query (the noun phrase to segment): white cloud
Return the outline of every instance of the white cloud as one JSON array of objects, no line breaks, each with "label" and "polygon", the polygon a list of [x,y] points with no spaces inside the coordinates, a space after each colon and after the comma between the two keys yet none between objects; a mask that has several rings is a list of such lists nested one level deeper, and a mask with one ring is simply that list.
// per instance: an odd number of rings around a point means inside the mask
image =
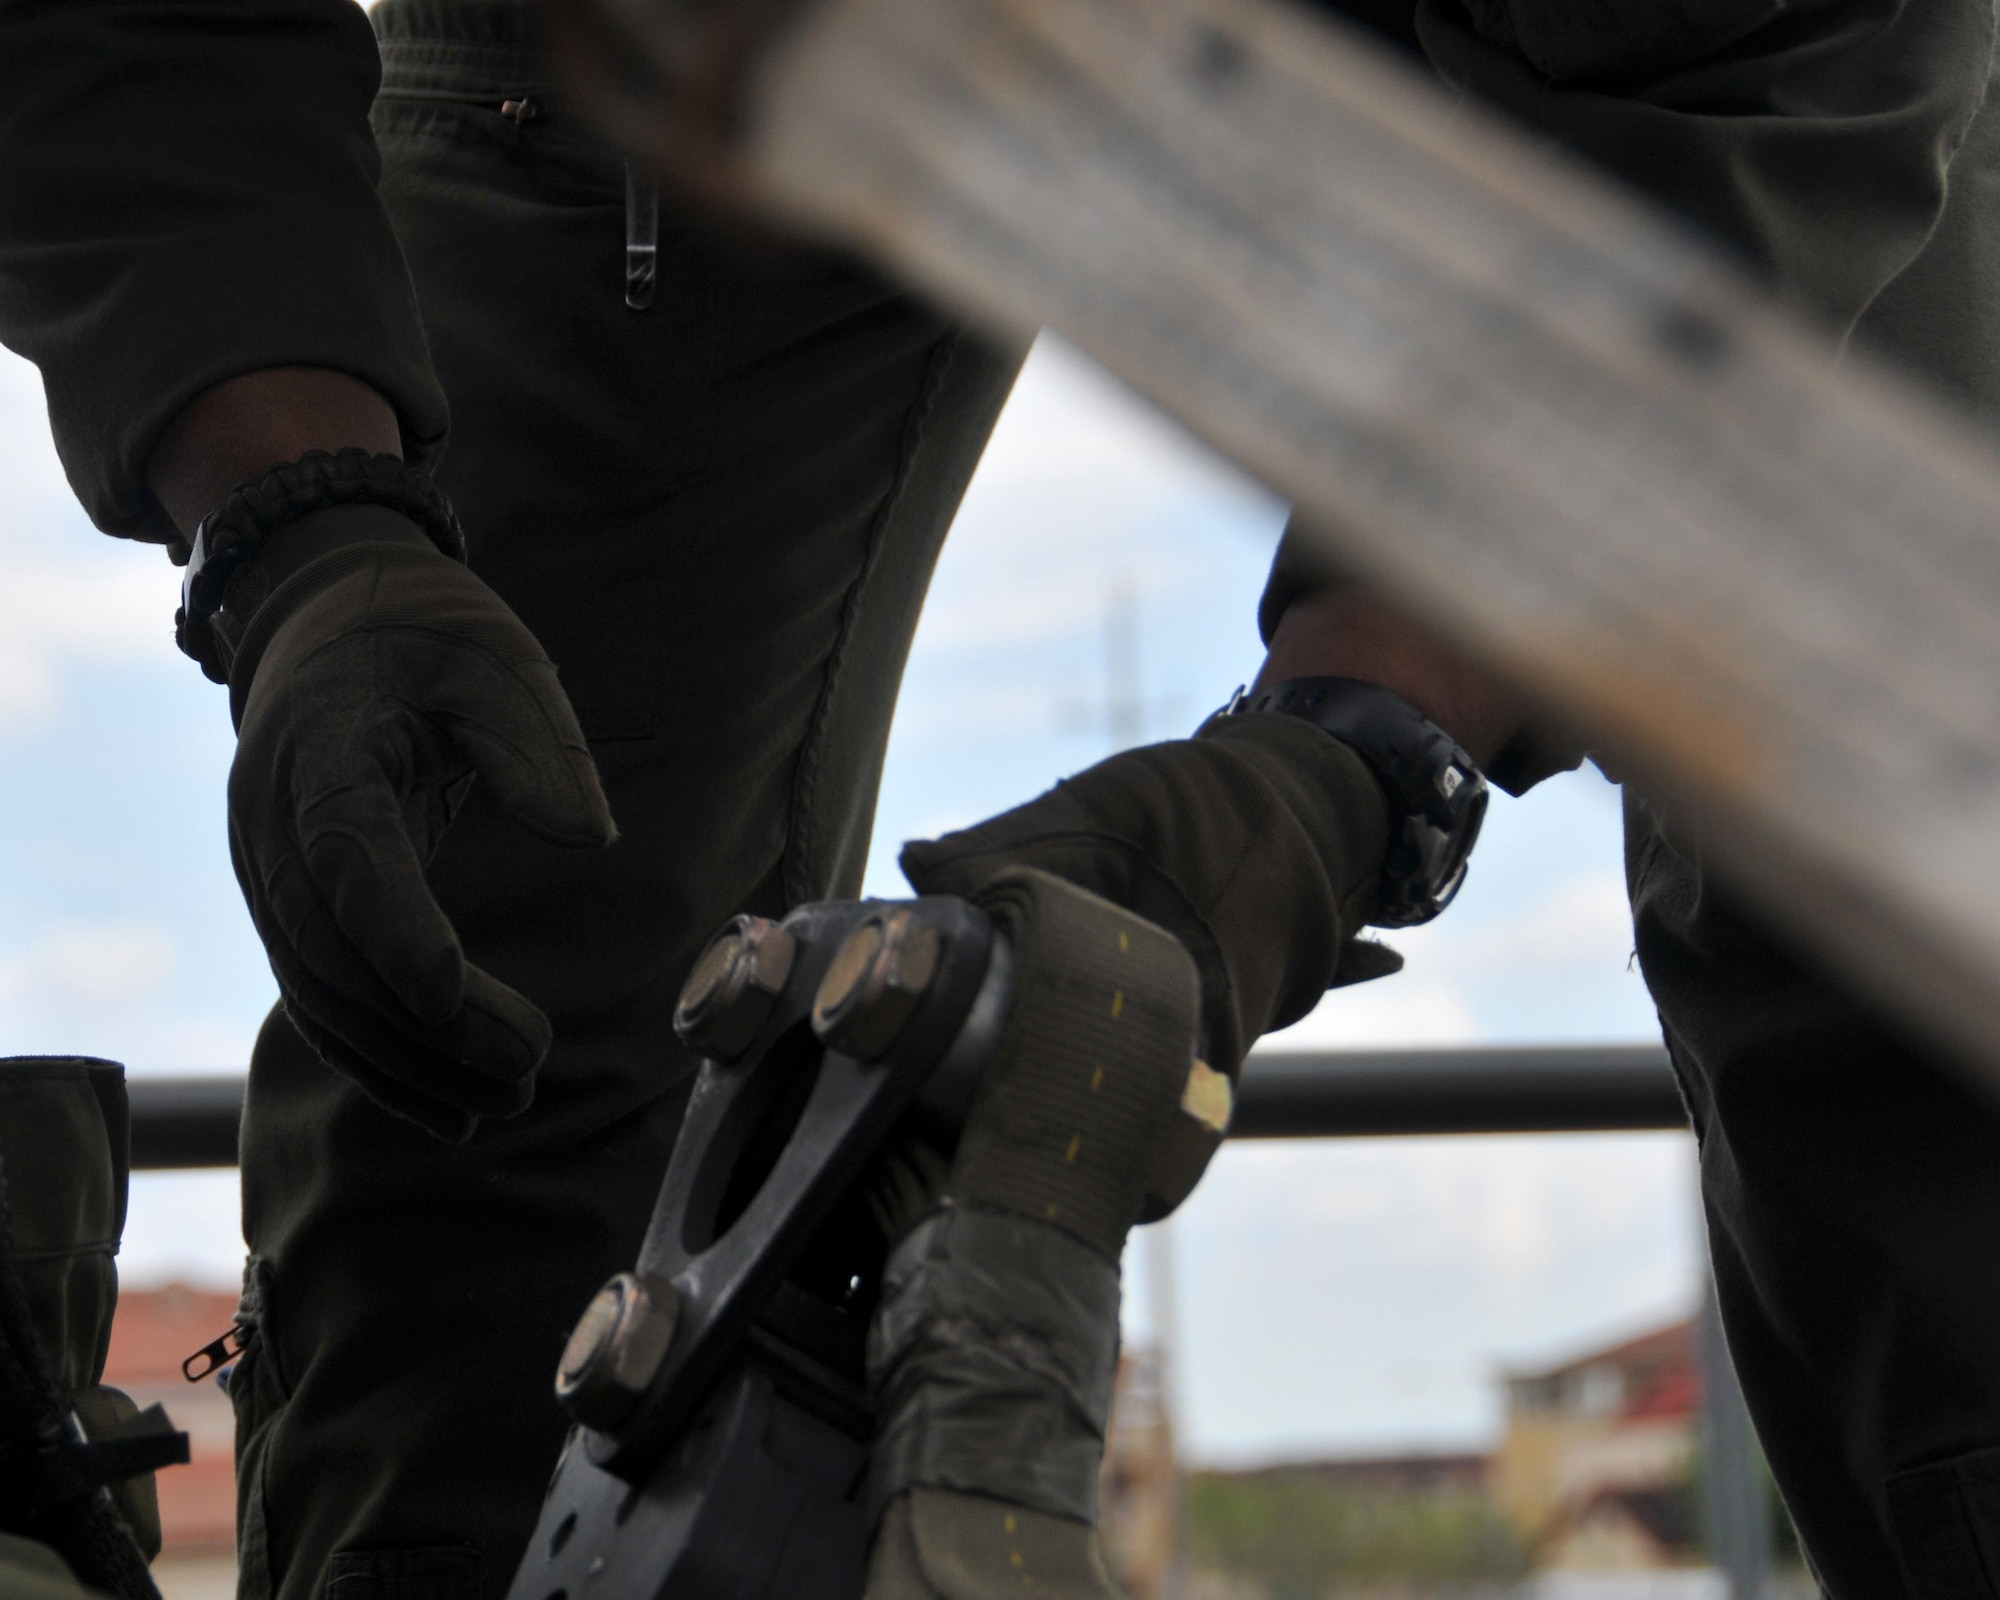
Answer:
[{"label": "white cloud", "polygon": [[987,738],[1014,733],[1041,732],[1057,721],[1062,704],[1052,685],[1029,685],[998,683],[964,692],[905,696],[897,707],[892,736],[910,741],[940,732],[978,728]]},{"label": "white cloud", "polygon": [[[942,654],[1001,646],[1022,646],[1097,629],[1101,624],[1114,587],[1157,593],[1175,576],[1170,562],[1155,558],[1143,587],[1104,569],[1103,552],[1072,528],[1036,527],[1023,519],[983,539],[971,531],[950,583],[942,586],[925,616],[927,651]],[[1079,572],[1073,558],[1079,545],[1090,550],[1089,570]]]},{"label": "white cloud", "polygon": [[37,508],[73,502],[49,433],[45,399],[39,373],[31,363],[0,348],[0,481],[5,483],[9,508]]},{"label": "white cloud", "polygon": [[1465,1044],[1478,1039],[1480,1029],[1468,1000],[1448,978],[1423,970],[1407,968],[1401,973],[1362,984],[1333,990],[1299,1023],[1266,1037],[1262,1048],[1281,1050]]},{"label": "white cloud", "polygon": [[176,1281],[225,1291],[239,1286],[245,1252],[241,1237],[239,1180],[235,1170],[134,1174],[127,1225],[118,1264],[123,1287],[159,1286]]},{"label": "white cloud", "polygon": [[177,943],[165,927],[139,917],[55,924],[18,949],[0,955],[0,1038],[8,1053],[88,1054],[126,1062],[137,1076],[153,1072],[225,1072],[243,1070],[275,988],[254,949],[245,965],[232,968],[226,981],[188,993]]},{"label": "white cloud", "polygon": [[276,995],[275,983],[267,980],[264,991],[243,1004],[232,1006],[230,1015],[169,1017],[147,1012],[131,1014],[115,1023],[94,1051],[125,1062],[132,1077],[239,1073],[247,1068],[258,1031]]},{"label": "white cloud", "polygon": [[1263,493],[1252,480],[1057,335],[1045,332],[1036,342],[981,461],[975,483],[985,493],[1055,486],[1100,492],[1108,484],[1161,497],[1207,491]]},{"label": "white cloud", "polygon": [[1495,1367],[1682,1315],[1694,1299],[1698,1261],[1689,1141],[1682,1135],[1620,1135],[1413,1139],[1229,1145],[1175,1222],[1188,1436],[1197,1459],[1237,1460],[1418,1445],[1471,1447],[1489,1438],[1498,1416]]},{"label": "white cloud", "polygon": [[1489,922],[1456,939],[1447,932],[1434,953],[1438,967],[1457,975],[1536,975],[1600,969],[1611,963],[1623,967],[1632,949],[1632,928],[1623,873],[1615,870],[1598,870],[1563,881],[1523,911],[1500,922]]},{"label": "white cloud", "polygon": [[1677,1188],[1683,1178],[1680,1135],[1649,1136],[1438,1138],[1329,1142],[1255,1141],[1227,1148],[1227,1160],[1203,1187],[1203,1206],[1231,1221],[1282,1215],[1288,1225],[1315,1229],[1358,1224],[1391,1224],[1376,1242],[1385,1257],[1410,1265],[1444,1260],[1477,1267],[1495,1283],[1539,1280],[1559,1258],[1617,1240],[1652,1210],[1664,1188]]},{"label": "white cloud", "polygon": [[82,663],[143,662],[193,669],[177,655],[170,628],[177,600],[178,575],[158,551],[133,547],[115,552],[115,560],[9,556],[5,583],[0,585],[0,735],[48,724],[61,709],[64,670]]},{"label": "white cloud", "polygon": [[1265,1048],[1281,1049],[1459,1045],[1489,1037],[1472,994],[1476,985],[1483,994],[1497,983],[1520,994],[1624,975],[1631,948],[1631,927],[1622,875],[1614,870],[1592,870],[1562,880],[1514,915],[1487,918],[1462,930],[1449,913],[1430,926],[1393,932],[1386,940],[1406,958],[1403,972],[1355,987],[1332,990],[1303,1021],[1266,1039]]},{"label": "white cloud", "polygon": [[0,1004],[10,1013],[87,1012],[100,1019],[108,1013],[127,1012],[145,1008],[167,989],[177,967],[177,952],[166,929],[134,918],[102,922],[58,924],[45,930],[26,950],[0,958]]},{"label": "white cloud", "polygon": [[5,517],[0,519],[0,555],[7,576],[0,588],[0,735],[49,724],[61,709],[63,672],[74,664],[139,661],[180,663],[171,639],[179,575],[158,549],[108,539],[91,528],[70,492],[50,440],[39,376],[29,363],[0,351],[0,481],[6,484]]},{"label": "white cloud", "polygon": [[1195,584],[1199,576],[1163,535],[1163,524],[1198,507],[1227,503],[1276,536],[1279,508],[1259,486],[1210,453],[1059,339],[1046,335],[1036,344],[972,480],[925,616],[920,650],[953,652],[996,646],[1017,647],[1097,628],[1114,587],[1130,592],[1139,602]]}]

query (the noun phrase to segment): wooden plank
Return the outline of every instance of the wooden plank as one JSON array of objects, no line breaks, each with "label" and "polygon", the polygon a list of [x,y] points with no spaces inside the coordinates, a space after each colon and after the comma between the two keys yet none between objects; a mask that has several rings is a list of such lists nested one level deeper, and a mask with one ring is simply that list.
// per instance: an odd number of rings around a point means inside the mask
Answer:
[{"label": "wooden plank", "polygon": [[[1580,167],[1456,107],[1413,71],[1268,0],[819,0],[767,46],[720,159],[683,125],[654,155],[760,213],[861,248],[949,302],[1017,331],[1049,324],[1298,505],[1336,551],[1571,714],[1635,775],[1698,821],[1710,852],[1851,976],[2000,1074],[2000,469],[1986,440],[1880,374],[1846,366],[1671,225]],[[657,0],[618,0],[635,30],[662,26]]]}]

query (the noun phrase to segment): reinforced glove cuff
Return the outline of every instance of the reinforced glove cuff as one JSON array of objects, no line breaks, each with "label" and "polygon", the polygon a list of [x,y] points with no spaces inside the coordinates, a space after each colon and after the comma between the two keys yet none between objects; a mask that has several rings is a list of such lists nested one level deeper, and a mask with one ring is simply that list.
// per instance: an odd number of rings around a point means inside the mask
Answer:
[{"label": "reinforced glove cuff", "polygon": [[393,514],[406,525],[417,529],[446,556],[463,563],[466,542],[452,505],[425,471],[390,455],[374,455],[357,448],[336,452],[310,451],[295,461],[280,463],[235,487],[221,506],[204,518],[195,534],[183,581],[182,604],[176,616],[176,642],[216,682],[227,681],[234,641],[229,628],[216,626],[239,567],[259,554],[276,534],[313,515],[337,507],[374,507]]},{"label": "reinforced glove cuff", "polygon": [[484,586],[439,552],[428,537],[404,516],[385,508],[359,505],[333,508],[302,517],[237,567],[209,627],[230,691],[232,719],[239,728],[257,671],[288,621],[311,608],[314,600],[366,567],[374,566],[421,573],[438,568],[449,589]]}]

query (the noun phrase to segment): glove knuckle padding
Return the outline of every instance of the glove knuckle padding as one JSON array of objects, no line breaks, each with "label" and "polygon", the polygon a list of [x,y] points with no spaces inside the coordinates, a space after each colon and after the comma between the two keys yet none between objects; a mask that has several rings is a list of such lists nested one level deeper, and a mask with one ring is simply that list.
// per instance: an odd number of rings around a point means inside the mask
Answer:
[{"label": "glove knuckle padding", "polygon": [[1386,804],[1374,776],[1355,752],[1301,719],[1271,716],[1223,720],[1198,737],[1122,752],[1016,810],[940,840],[908,845],[903,870],[920,892],[974,895],[1008,866],[1037,866],[1129,908],[1171,933],[1191,954],[1200,972],[1206,1059],[1232,1074],[1257,1037],[1306,1013],[1333,982],[1395,969],[1391,963],[1365,967],[1355,954],[1382,950],[1354,941],[1367,916],[1387,837]]}]

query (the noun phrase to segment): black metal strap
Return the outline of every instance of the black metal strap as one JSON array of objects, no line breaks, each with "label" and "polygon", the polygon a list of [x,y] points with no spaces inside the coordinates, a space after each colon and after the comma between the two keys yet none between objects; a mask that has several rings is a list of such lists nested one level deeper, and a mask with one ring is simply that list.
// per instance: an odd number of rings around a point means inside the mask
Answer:
[{"label": "black metal strap", "polygon": [[1423,813],[1440,826],[1451,826],[1463,819],[1465,805],[1462,790],[1480,787],[1478,764],[1446,732],[1405,699],[1386,689],[1358,680],[1336,677],[1312,677],[1281,681],[1255,693],[1240,693],[1225,711],[1226,716],[1269,711],[1302,717],[1353,748],[1369,763],[1400,808]]},{"label": "black metal strap", "polygon": [[11,1463],[0,1452],[0,1472],[18,1487],[30,1515],[91,1494],[106,1485],[190,1461],[190,1435],[174,1428],[163,1407],[156,1404],[91,1440],[73,1423],[60,1437],[38,1440],[31,1451],[16,1446]]}]

